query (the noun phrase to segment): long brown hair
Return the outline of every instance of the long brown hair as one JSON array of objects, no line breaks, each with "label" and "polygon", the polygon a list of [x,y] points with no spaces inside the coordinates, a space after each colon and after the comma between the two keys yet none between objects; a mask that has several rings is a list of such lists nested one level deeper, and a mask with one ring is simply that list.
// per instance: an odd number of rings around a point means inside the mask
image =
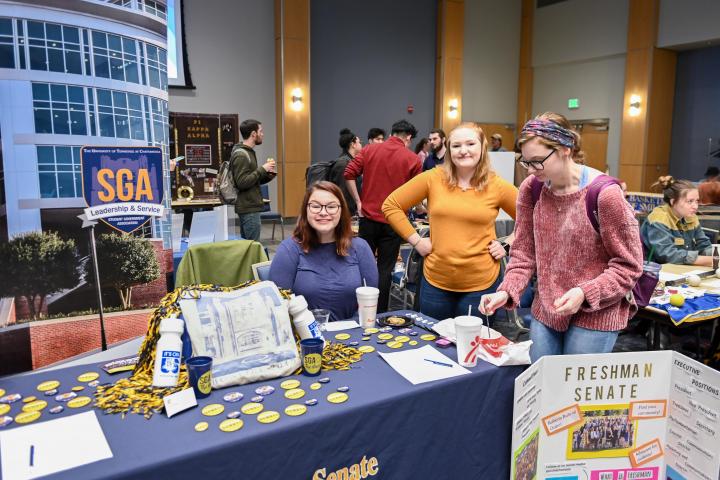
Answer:
[{"label": "long brown hair", "polygon": [[339,256],[347,256],[350,248],[353,235],[351,227],[351,219],[347,203],[340,189],[333,183],[326,181],[320,181],[310,186],[306,191],[293,235],[295,239],[300,245],[303,251],[307,253],[313,248],[317,248],[320,244],[318,234],[308,221],[308,205],[311,195],[318,190],[322,190],[330,193],[336,197],[340,206],[340,219],[338,224],[335,228],[335,233],[336,251]]},{"label": "long brown hair", "polygon": [[470,129],[475,131],[481,144],[481,155],[470,182],[470,186],[479,191],[484,189],[490,178],[493,173],[490,165],[488,153],[488,141],[484,132],[480,126],[473,122],[465,122],[454,128],[449,134],[446,141],[447,154],[448,160],[444,161],[441,167],[445,174],[448,184],[452,187],[458,187],[458,181],[456,168],[452,160],[452,155],[450,146],[452,137],[454,132],[460,129]]}]

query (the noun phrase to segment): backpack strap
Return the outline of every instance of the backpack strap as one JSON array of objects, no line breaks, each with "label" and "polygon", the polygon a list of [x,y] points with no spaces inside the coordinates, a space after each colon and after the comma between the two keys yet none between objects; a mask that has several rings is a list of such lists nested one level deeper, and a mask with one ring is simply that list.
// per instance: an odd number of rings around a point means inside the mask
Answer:
[{"label": "backpack strap", "polygon": [[620,185],[620,181],[617,179],[608,175],[603,174],[595,178],[590,184],[585,199],[587,216],[596,232],[600,232],[598,205],[598,198],[601,191],[606,187],[612,185]]},{"label": "backpack strap", "polygon": [[533,209],[540,198],[543,186],[543,183],[533,176],[530,187],[531,187],[532,205]]}]

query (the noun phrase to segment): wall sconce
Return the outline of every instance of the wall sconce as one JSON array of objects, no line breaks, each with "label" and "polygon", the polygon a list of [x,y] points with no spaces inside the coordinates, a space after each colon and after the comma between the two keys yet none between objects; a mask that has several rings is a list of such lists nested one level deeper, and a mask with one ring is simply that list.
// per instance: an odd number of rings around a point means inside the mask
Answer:
[{"label": "wall sconce", "polygon": [[630,95],[630,100],[628,114],[633,117],[639,116],[641,112],[641,99],[640,95],[634,94]]},{"label": "wall sconce", "polygon": [[298,111],[302,110],[303,106],[303,94],[301,88],[294,88],[291,92],[291,109],[294,111]]},{"label": "wall sconce", "polygon": [[454,98],[455,99],[451,99],[448,103],[448,117],[452,119],[456,119],[458,117],[459,101],[458,99]]}]

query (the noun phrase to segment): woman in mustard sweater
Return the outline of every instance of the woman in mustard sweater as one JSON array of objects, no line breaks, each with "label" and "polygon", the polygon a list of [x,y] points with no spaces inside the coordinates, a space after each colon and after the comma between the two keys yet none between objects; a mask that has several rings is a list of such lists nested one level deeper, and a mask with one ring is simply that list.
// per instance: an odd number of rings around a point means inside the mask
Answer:
[{"label": "woman in mustard sweater", "polygon": [[[496,240],[495,221],[501,208],[515,218],[517,189],[494,173],[489,164],[487,139],[481,128],[473,123],[463,123],[450,132],[447,143],[451,161],[418,175],[392,193],[383,204],[383,213],[394,230],[405,239],[425,258],[420,288],[420,311],[434,318],[443,319],[466,314],[470,305],[475,306],[483,294],[494,292],[499,282],[500,267],[499,260],[506,255],[504,247]],[[404,212],[427,198],[430,226],[430,238],[420,238]]]}]

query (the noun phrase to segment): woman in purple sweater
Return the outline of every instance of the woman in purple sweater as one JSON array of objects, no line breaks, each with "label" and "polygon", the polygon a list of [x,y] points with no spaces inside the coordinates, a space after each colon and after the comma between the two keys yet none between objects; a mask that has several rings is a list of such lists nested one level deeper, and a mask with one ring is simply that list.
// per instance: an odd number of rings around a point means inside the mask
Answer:
[{"label": "woman in purple sweater", "polygon": [[357,310],[355,289],[366,282],[368,286],[378,287],[378,272],[374,256],[368,244],[360,238],[353,238],[350,215],[347,204],[340,189],[332,183],[323,181],[311,185],[306,192],[293,236],[283,241],[279,246],[270,268],[270,279],[283,289],[290,289],[296,294],[304,296],[310,309],[328,309],[331,313],[331,321],[354,317]]},{"label": "woman in purple sweater", "polygon": [[[491,314],[499,307],[516,308],[522,292],[535,272],[538,278],[538,291],[532,306],[533,320],[530,331],[532,342],[530,353],[533,362],[545,355],[611,352],[620,330],[624,328],[636,307],[629,299],[631,290],[643,271],[643,256],[637,221],[619,186],[613,185],[602,189],[598,197],[599,234],[595,231],[587,215],[585,197],[589,186],[601,172],[583,165],[580,136],[563,116],[555,113],[545,113],[526,123],[517,141],[523,153],[518,162],[532,174],[521,185],[518,196],[515,238],[504,280],[494,294],[482,296],[479,308],[482,313]],[[544,183],[537,202],[533,202],[532,187],[533,177]]]}]

